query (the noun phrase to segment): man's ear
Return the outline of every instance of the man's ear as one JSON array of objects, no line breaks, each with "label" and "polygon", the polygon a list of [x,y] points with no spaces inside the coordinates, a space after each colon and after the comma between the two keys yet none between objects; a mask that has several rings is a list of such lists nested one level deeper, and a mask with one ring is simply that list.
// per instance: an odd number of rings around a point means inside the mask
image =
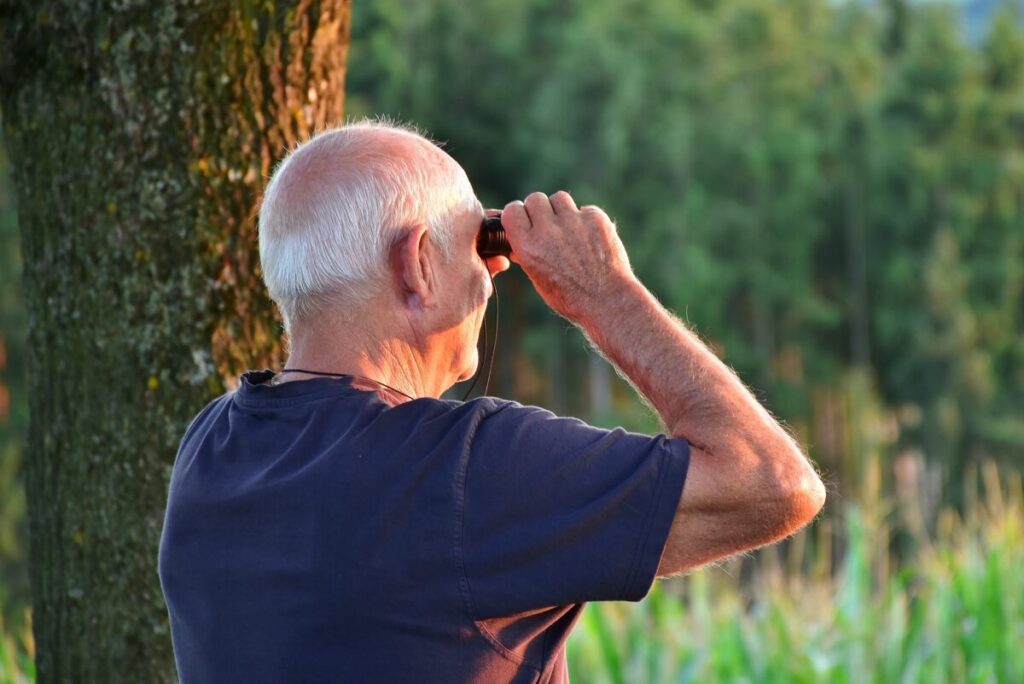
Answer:
[{"label": "man's ear", "polygon": [[434,306],[436,302],[434,262],[435,253],[429,249],[429,233],[426,224],[416,224],[405,230],[400,238],[393,244],[389,255],[392,272],[402,300],[410,307],[424,309]]}]

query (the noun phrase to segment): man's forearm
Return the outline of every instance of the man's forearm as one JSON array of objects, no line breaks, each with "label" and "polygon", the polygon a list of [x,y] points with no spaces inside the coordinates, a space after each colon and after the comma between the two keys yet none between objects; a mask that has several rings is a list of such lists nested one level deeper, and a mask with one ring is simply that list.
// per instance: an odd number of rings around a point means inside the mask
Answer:
[{"label": "man's forearm", "polygon": [[725,435],[751,440],[755,443],[785,443],[787,449],[797,450],[789,436],[756,400],[732,371],[677,319],[662,307],[651,293],[634,277],[625,280],[615,294],[592,307],[580,325],[594,343],[628,378],[659,414],[671,436],[682,438],[710,453],[717,453]]},{"label": "man's forearm", "polygon": [[524,203],[510,201],[501,215],[513,253],[547,304],[560,314],[579,325],[593,342],[629,379],[660,415],[671,436],[685,439],[692,445],[686,480],[658,570],[659,575],[671,574],[777,540],[804,526],[823,506],[826,493],[819,477],[790,436],[754,398],[733,373],[680,322],[667,312],[635,277],[613,222],[601,209],[589,205],[578,210],[569,194],[561,191],[549,196],[533,192]]}]

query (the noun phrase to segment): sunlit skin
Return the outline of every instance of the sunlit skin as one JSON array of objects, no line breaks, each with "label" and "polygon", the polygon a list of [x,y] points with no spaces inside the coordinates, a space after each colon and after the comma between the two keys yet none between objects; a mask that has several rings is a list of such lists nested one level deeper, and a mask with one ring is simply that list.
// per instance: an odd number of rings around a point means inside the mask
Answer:
[{"label": "sunlit skin", "polygon": [[[388,286],[367,304],[343,311],[325,311],[313,321],[293,324],[288,367],[347,374],[381,382],[412,397],[438,397],[457,382],[473,377],[479,361],[476,343],[492,288],[490,278],[508,269],[511,263],[504,256],[482,260],[476,252],[476,238],[486,214],[480,204],[460,210],[453,224],[452,254],[447,259],[432,239],[425,221],[403,228],[388,257]],[[296,373],[281,377],[282,381],[309,379],[307,375]],[[406,399],[387,392],[382,395],[394,402]]]}]

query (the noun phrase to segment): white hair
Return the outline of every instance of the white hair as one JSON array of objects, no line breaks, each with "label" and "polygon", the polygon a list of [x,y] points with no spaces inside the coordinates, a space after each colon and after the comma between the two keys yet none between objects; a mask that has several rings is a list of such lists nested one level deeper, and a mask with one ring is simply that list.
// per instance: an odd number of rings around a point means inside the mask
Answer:
[{"label": "white hair", "polygon": [[339,306],[366,301],[386,283],[388,251],[403,229],[419,223],[427,224],[429,239],[450,259],[452,224],[457,212],[478,203],[466,174],[454,160],[413,129],[387,122],[364,121],[320,132],[295,148],[276,168],[264,193],[259,212],[259,250],[264,282],[282,315],[286,331],[290,332],[293,321],[305,319],[326,306]]}]

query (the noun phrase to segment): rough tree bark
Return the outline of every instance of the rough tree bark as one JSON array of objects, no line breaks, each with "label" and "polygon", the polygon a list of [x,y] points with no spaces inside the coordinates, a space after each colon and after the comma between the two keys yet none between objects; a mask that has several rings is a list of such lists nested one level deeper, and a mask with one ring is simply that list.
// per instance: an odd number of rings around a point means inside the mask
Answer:
[{"label": "rough tree bark", "polygon": [[254,0],[178,2],[171,0],[0,0],[0,96],[7,144],[13,162],[24,253],[26,302],[29,316],[30,422],[26,467],[38,674],[40,682],[167,682],[175,680],[167,618],[158,583],[155,562],[169,472],[181,434],[196,411],[244,367],[258,367],[278,361],[280,329],[258,279],[253,214],[261,187],[276,161],[296,139],[341,118],[351,0]]}]

